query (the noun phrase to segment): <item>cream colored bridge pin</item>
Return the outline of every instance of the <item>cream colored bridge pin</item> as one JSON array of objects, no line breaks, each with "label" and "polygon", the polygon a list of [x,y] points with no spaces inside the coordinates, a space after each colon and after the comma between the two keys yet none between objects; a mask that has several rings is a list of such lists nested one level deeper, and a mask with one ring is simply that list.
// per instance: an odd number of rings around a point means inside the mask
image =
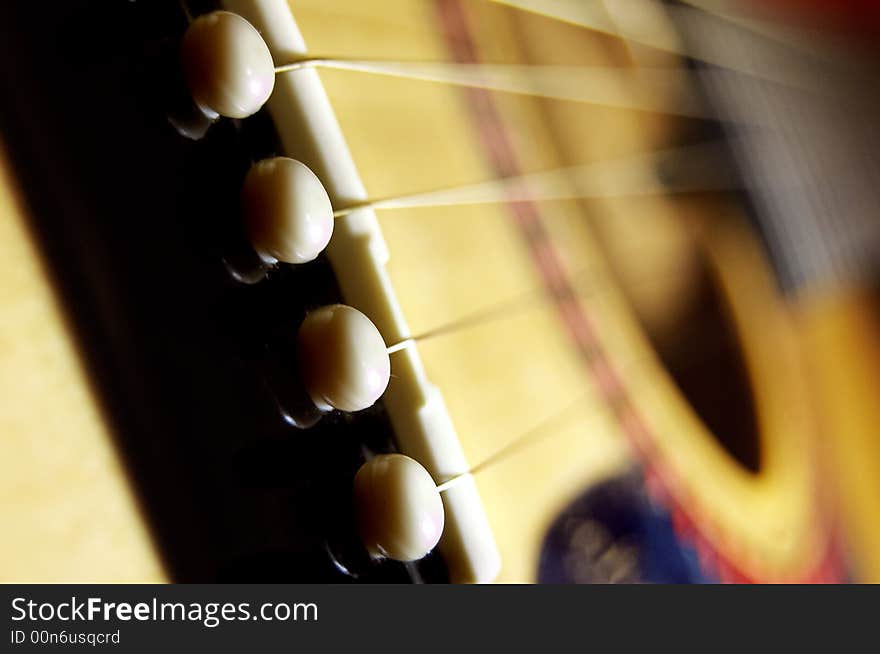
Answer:
[{"label": "cream colored bridge pin", "polygon": [[400,454],[386,454],[377,456],[362,465],[354,478],[354,496],[358,532],[369,553],[375,557],[385,557],[401,561],[413,561],[423,558],[438,544],[444,528],[444,509],[440,494],[430,475],[423,466],[411,458]]},{"label": "cream colored bridge pin", "polygon": [[184,77],[193,98],[203,111],[212,118],[219,116],[234,118],[244,118],[257,112],[271,95],[275,82],[274,64],[269,49],[257,30],[245,18],[231,12],[216,11],[196,18],[187,29],[182,42],[181,54]]},{"label": "cream colored bridge pin", "polygon": [[390,379],[390,360],[383,338],[373,323],[361,312],[349,306],[338,304],[320,308],[308,314],[300,327],[297,338],[297,346],[300,369],[306,389],[318,408],[327,411],[334,409],[350,412],[363,410],[373,405],[385,391]]},{"label": "cream colored bridge pin", "polygon": [[327,193],[319,179],[308,167],[296,160],[284,157],[276,157],[257,162],[246,175],[242,191],[242,201],[246,228],[253,247],[264,261],[271,263],[278,261],[294,264],[306,263],[315,259],[329,243],[334,227],[333,209]]}]

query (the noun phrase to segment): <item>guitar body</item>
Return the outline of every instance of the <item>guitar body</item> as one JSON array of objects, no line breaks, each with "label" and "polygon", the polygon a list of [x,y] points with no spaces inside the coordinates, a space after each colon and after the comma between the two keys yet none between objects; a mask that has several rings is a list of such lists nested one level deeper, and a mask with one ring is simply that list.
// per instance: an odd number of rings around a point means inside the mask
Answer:
[{"label": "guitar body", "polygon": [[[275,147],[273,134],[243,144],[236,124],[215,125],[200,142],[181,136],[168,120],[169,105],[174,106],[178,42],[187,20],[176,3],[81,3],[69,3],[32,33],[21,26],[35,24],[36,7],[17,6],[5,22],[3,98],[27,95],[27,103],[4,103],[3,140],[16,181],[5,187],[5,197],[18,199],[22,215],[3,215],[33,256],[4,260],[11,267],[24,258],[30,265],[29,281],[54,308],[49,323],[64,360],[45,354],[24,365],[9,360],[8,385],[16,394],[4,394],[4,417],[21,410],[32,418],[11,424],[12,438],[4,438],[4,509],[26,517],[15,540],[4,540],[3,578],[9,580],[275,580],[346,581],[327,552],[327,541],[337,541],[328,515],[342,515],[365,440],[384,448],[391,435],[380,407],[354,417],[336,416],[293,438],[278,406],[279,387],[268,380],[285,376],[286,361],[267,350],[287,351],[288,325],[297,326],[307,308],[341,299],[326,265],[277,275],[257,288],[236,282],[223,260],[236,255],[238,188],[252,157],[247,147]],[[80,370],[70,384],[78,389],[82,401],[61,404],[52,370],[54,365]],[[7,342],[5,353],[24,353],[41,332],[28,332],[28,339]],[[403,565],[380,567],[379,579],[410,580]],[[26,313],[15,314],[10,301],[3,323],[27,330]],[[132,555],[124,572],[107,564],[127,551]],[[92,428],[78,429],[83,414],[91,415]],[[45,466],[58,456],[58,473]],[[57,83],[44,84],[49,67]],[[88,535],[87,547],[70,547]]]},{"label": "guitar body", "polygon": [[[264,270],[246,242],[239,213],[240,184],[252,162],[278,153],[298,158],[315,171],[337,206],[624,157],[724,136],[713,122],[344,70],[311,70],[279,75],[269,104],[252,119],[200,121],[180,80],[177,48],[188,18],[176,2],[69,2],[37,21],[35,7],[8,7],[3,22],[0,127],[6,162],[0,193],[2,291],[0,519],[17,527],[0,549],[0,578],[9,581],[743,581],[800,582],[878,579],[878,458],[872,397],[878,373],[871,296],[839,285],[823,293],[783,297],[754,207],[745,193],[670,193],[654,167],[599,180],[610,189],[649,183],[654,191],[628,196],[610,190],[590,198],[367,211],[338,219],[329,250],[314,263]],[[384,2],[237,0],[222,4],[258,27],[278,64],[304,54],[345,59],[639,68],[686,66],[681,56],[498,3],[422,0]],[[388,344],[507,305],[515,307],[392,356],[392,381],[383,399],[367,411],[303,419],[293,344],[296,327],[313,307],[348,302],[372,318]],[[446,531],[438,549],[417,563],[371,562],[356,539],[350,480],[366,456],[400,450],[424,464],[438,483],[493,457],[524,433],[547,431],[445,495]],[[642,19],[658,37],[674,40],[678,32],[659,4],[645,1]],[[651,101],[677,106],[685,88],[656,88]],[[194,15],[215,6],[192,2]],[[608,6],[611,21],[627,20]]]}]

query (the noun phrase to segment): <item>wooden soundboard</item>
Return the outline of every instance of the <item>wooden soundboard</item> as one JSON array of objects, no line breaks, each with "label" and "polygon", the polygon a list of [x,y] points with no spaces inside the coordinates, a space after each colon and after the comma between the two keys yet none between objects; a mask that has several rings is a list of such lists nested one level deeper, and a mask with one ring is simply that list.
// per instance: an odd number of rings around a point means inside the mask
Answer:
[{"label": "wooden soundboard", "polygon": [[[534,582],[543,540],[557,515],[591,485],[641,464],[660,482],[660,494],[696,531],[699,545],[751,580],[833,579],[838,569],[827,565],[830,531],[824,507],[816,508],[817,473],[813,408],[802,385],[804,360],[789,311],[775,294],[754,238],[727,197],[654,195],[533,203],[546,242],[530,238],[522,216],[505,204],[378,211],[379,224],[390,254],[387,270],[412,334],[421,334],[539,290],[548,282],[544,257],[571,276],[588,270],[577,301],[562,310],[550,301],[528,302],[500,318],[418,343],[428,379],[440,389],[468,461],[474,466],[574,402],[584,402],[548,435],[480,474],[476,482],[503,562],[498,581]],[[93,388],[29,225],[8,163],[0,185],[2,329],[0,336],[0,523],[10,525],[0,547],[0,579],[7,581],[155,581],[168,579],[102,412],[99,389]],[[506,171],[529,172],[618,157],[675,143],[694,123],[610,107],[491,94],[493,124],[474,111],[488,95],[440,84],[324,69],[319,74],[369,197],[386,197],[489,180]],[[679,66],[678,58],[565,24],[488,2],[302,0],[290,3],[300,31],[316,56],[423,61],[445,60],[619,66]],[[749,369],[762,430],[774,434],[763,451],[766,467],[758,477],[742,469],[702,423],[664,368],[653,346],[675,344],[708,276],[729,304]],[[650,437],[644,443],[633,439],[607,395],[600,364],[610,366]],[[598,361],[584,356],[580,328],[604,356]],[[490,132],[502,125],[506,143],[499,149]]]},{"label": "wooden soundboard", "polygon": [[66,321],[63,310],[30,229],[8,162],[4,158],[0,167],[0,301],[3,307],[0,325],[0,505],[0,521],[4,525],[0,548],[0,582],[158,582],[167,579],[131,490],[129,482]]}]

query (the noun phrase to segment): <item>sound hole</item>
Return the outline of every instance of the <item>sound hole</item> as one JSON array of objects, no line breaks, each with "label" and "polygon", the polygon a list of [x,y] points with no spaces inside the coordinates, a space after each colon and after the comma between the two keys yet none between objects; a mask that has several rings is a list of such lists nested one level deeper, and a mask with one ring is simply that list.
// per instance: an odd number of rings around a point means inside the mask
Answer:
[{"label": "sound hole", "polygon": [[688,401],[717,441],[736,462],[751,473],[758,473],[761,465],[761,451],[753,399],[741,351],[723,299],[708,270],[706,263],[702,261],[696,293],[679,316],[673,338],[660,338],[649,330],[649,337],[666,368]]}]

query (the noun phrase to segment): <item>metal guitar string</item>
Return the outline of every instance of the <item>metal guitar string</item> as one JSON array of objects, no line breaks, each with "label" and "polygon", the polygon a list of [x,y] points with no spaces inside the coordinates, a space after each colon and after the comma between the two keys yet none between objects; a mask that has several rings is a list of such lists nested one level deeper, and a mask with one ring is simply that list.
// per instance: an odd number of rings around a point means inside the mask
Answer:
[{"label": "metal guitar string", "polygon": [[[642,153],[572,167],[568,167],[420,193],[373,199],[336,209],[333,214],[336,219],[364,209],[384,210],[486,204],[501,204],[557,200],[615,198],[738,190],[741,183],[718,161],[719,143],[709,142]],[[687,175],[676,174],[683,166],[687,167]],[[665,170],[669,170],[669,177],[662,179]]]}]

